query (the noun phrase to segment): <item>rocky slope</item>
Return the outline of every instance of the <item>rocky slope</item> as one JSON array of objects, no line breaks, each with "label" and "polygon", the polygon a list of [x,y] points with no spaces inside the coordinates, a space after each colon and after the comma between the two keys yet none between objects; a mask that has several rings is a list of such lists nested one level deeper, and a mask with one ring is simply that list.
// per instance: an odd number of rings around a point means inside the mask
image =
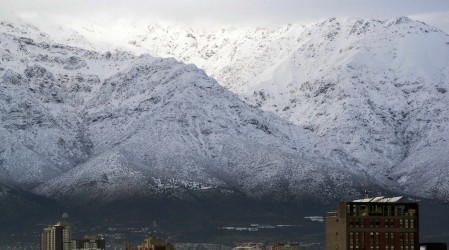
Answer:
[{"label": "rocky slope", "polygon": [[449,120],[447,90],[449,86],[449,36],[438,30],[416,21],[404,18],[390,20],[328,20],[308,28],[301,37],[302,45],[274,68],[269,69],[259,77],[253,88],[246,92],[243,96],[263,109],[271,111],[328,139],[334,147],[349,155],[356,162],[353,166],[380,182],[395,180],[406,191],[428,197],[449,198],[446,175],[448,163],[445,153],[447,146]]},{"label": "rocky slope", "polygon": [[241,193],[253,197],[271,196],[281,200],[300,200],[311,196],[321,200],[355,194],[364,187],[374,184],[324,157],[332,149],[326,146],[326,141],[309,131],[245,103],[195,66],[182,64],[173,59],[162,59],[144,55],[137,57],[124,52],[99,53],[57,43],[31,26],[2,22],[0,35],[2,60],[0,69],[1,147],[1,177],[11,185],[23,187],[36,193],[68,202],[83,204],[87,202],[110,201],[132,196],[147,197],[158,195],[187,199],[194,193],[206,195],[223,195]]},{"label": "rocky slope", "polygon": [[428,197],[449,198],[446,175],[448,162],[444,152],[447,147],[449,120],[447,90],[449,86],[449,36],[438,30],[416,21],[404,18],[389,20],[329,20],[310,27],[301,38],[304,43],[280,64],[261,77],[259,82],[243,96],[260,106],[265,110],[271,111],[330,140],[331,144],[351,156],[356,163],[355,167],[380,182],[395,180],[406,191]]},{"label": "rocky slope", "polygon": [[[130,29],[116,44],[139,53],[146,52],[161,56],[172,56],[182,61],[194,63],[250,104],[280,116],[328,141],[333,150],[320,150],[322,155],[337,164],[345,165],[350,172],[365,176],[391,188],[399,185],[399,190],[428,197],[449,198],[446,175],[448,164],[446,154],[447,148],[449,69],[449,36],[442,31],[407,17],[388,19],[330,19],[307,26],[289,25],[278,28],[251,28],[237,29],[227,28],[202,31],[167,25],[153,24]],[[88,31],[79,33],[88,38],[98,31],[109,32],[101,27],[93,27]],[[112,27],[110,31],[114,32],[124,27]]]},{"label": "rocky slope", "polygon": [[[172,59],[158,59],[147,55],[137,56],[124,52],[95,52],[56,43],[62,41],[87,48],[99,47],[89,40],[89,35],[108,32],[95,27],[64,33],[70,37],[54,39],[32,26],[2,22],[1,29],[2,58],[1,77],[2,140],[7,141],[1,150],[3,178],[10,183],[22,185],[40,194],[67,200],[93,200],[101,197],[107,201],[132,195],[150,196],[154,194],[189,197],[185,191],[226,193],[241,192],[257,198],[273,194],[286,200],[315,196],[323,198],[355,193],[372,184],[402,192],[447,200],[449,193],[446,176],[448,160],[446,155],[448,138],[449,37],[441,31],[409,18],[375,19],[331,19],[308,26],[288,25],[278,28],[221,29],[202,31],[158,24],[128,29],[114,43],[138,53],[144,52],[194,63],[240,97],[223,88],[193,65],[185,65]],[[114,32],[124,27],[111,27]]]}]

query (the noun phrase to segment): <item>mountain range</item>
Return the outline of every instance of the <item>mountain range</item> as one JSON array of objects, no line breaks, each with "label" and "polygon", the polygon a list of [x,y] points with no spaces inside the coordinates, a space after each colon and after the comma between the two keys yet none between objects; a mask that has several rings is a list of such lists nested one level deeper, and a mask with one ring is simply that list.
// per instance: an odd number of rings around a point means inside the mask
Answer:
[{"label": "mountain range", "polygon": [[96,42],[92,35],[118,31],[124,27],[81,27],[71,30],[52,29],[47,32],[26,23],[0,21],[0,110],[0,173],[2,185],[69,203],[109,202],[131,197],[170,197],[189,200],[197,197],[242,195],[260,199],[269,197],[280,201],[327,200],[360,196],[364,189],[413,195],[444,200],[449,198],[447,147],[448,143],[449,36],[443,32],[418,21],[403,17],[390,19],[330,19],[310,25],[291,24],[276,28],[226,28],[199,30],[170,25],[155,24],[132,27],[108,44]]}]

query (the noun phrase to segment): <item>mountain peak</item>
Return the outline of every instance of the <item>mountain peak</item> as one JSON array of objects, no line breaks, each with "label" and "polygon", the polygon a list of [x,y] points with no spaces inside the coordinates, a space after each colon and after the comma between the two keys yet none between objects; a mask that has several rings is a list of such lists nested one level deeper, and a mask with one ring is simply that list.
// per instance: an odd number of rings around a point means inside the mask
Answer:
[{"label": "mountain peak", "polygon": [[[44,194],[64,197],[74,190],[88,191],[93,186],[111,198],[116,187],[126,193],[122,186],[111,182],[127,176],[136,182],[132,189],[134,193],[148,185],[158,191],[158,181],[173,176],[177,187],[183,183],[200,183],[217,188],[219,192],[230,189],[261,197],[270,193],[297,193],[296,200],[324,189],[325,197],[335,197],[337,192],[349,193],[364,185],[377,185],[429,197],[447,198],[448,188],[435,184],[446,180],[444,150],[449,140],[446,133],[449,102],[447,93],[448,63],[447,36],[422,23],[406,18],[378,19],[346,19],[336,18],[308,26],[290,25],[274,28],[241,28],[210,31],[194,31],[178,27],[154,25],[154,33],[146,25],[128,30],[118,40],[125,50],[130,49],[141,56],[126,52],[102,53],[54,43],[45,36],[39,38],[43,42],[28,42],[38,30],[28,36],[5,32],[1,34],[3,63],[0,78],[3,84],[1,105],[2,139],[5,149],[0,153],[4,170],[17,182]],[[436,166],[427,177],[431,182],[420,180],[416,173],[424,174],[429,166]],[[110,173],[105,165],[97,165],[110,160],[117,167]],[[95,29],[84,34],[102,33]],[[430,158],[430,152],[437,152],[437,156]],[[95,173],[89,177],[78,173]],[[65,190],[63,195],[54,190]],[[31,168],[27,162],[35,163]]]}]

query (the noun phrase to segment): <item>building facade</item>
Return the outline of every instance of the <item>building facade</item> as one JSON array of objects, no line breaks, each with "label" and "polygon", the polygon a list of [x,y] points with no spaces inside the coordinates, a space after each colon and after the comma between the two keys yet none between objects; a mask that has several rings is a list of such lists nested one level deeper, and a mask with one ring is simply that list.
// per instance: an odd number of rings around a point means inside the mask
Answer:
[{"label": "building facade", "polygon": [[143,243],[137,246],[137,250],[174,250],[174,245],[170,243],[167,243],[163,240],[151,237],[146,239],[145,239]]},{"label": "building facade", "polygon": [[300,247],[299,243],[273,243],[269,245],[268,249],[271,250],[299,250],[300,248]]},{"label": "building facade", "polygon": [[84,238],[83,239],[75,240],[72,241],[73,250],[105,250],[106,246],[106,243],[104,237],[90,236],[84,236]]},{"label": "building facade", "polygon": [[71,229],[70,225],[64,222],[58,222],[57,224],[48,226],[47,228],[44,228],[41,234],[41,250],[72,250]]},{"label": "building facade", "polygon": [[374,198],[367,198],[350,202],[343,202],[339,203],[337,212],[333,212],[327,213],[325,225],[326,227],[326,250],[345,249],[351,250],[358,249],[403,250],[419,250],[419,212],[417,203],[405,203],[399,202],[402,197],[384,198],[386,197],[376,197]]},{"label": "building facade", "polygon": [[239,246],[234,247],[232,250],[264,250],[264,245],[261,243],[244,243]]},{"label": "building facade", "polygon": [[447,250],[447,244],[445,243],[420,243],[420,250]]}]

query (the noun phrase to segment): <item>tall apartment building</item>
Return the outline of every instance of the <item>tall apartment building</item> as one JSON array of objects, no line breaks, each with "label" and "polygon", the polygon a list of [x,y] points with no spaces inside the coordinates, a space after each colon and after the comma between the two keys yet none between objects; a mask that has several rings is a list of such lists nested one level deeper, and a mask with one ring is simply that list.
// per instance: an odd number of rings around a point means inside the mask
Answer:
[{"label": "tall apartment building", "polygon": [[71,250],[72,248],[71,232],[71,228],[69,224],[65,222],[58,222],[57,224],[48,226],[47,228],[44,228],[41,234],[41,245],[40,250]]},{"label": "tall apartment building", "polygon": [[326,227],[326,250],[346,249],[350,250],[357,249],[396,250],[419,250],[419,212],[417,203],[400,202],[402,197],[384,198],[386,197],[375,197],[339,203],[337,211],[327,213],[325,225]]}]

